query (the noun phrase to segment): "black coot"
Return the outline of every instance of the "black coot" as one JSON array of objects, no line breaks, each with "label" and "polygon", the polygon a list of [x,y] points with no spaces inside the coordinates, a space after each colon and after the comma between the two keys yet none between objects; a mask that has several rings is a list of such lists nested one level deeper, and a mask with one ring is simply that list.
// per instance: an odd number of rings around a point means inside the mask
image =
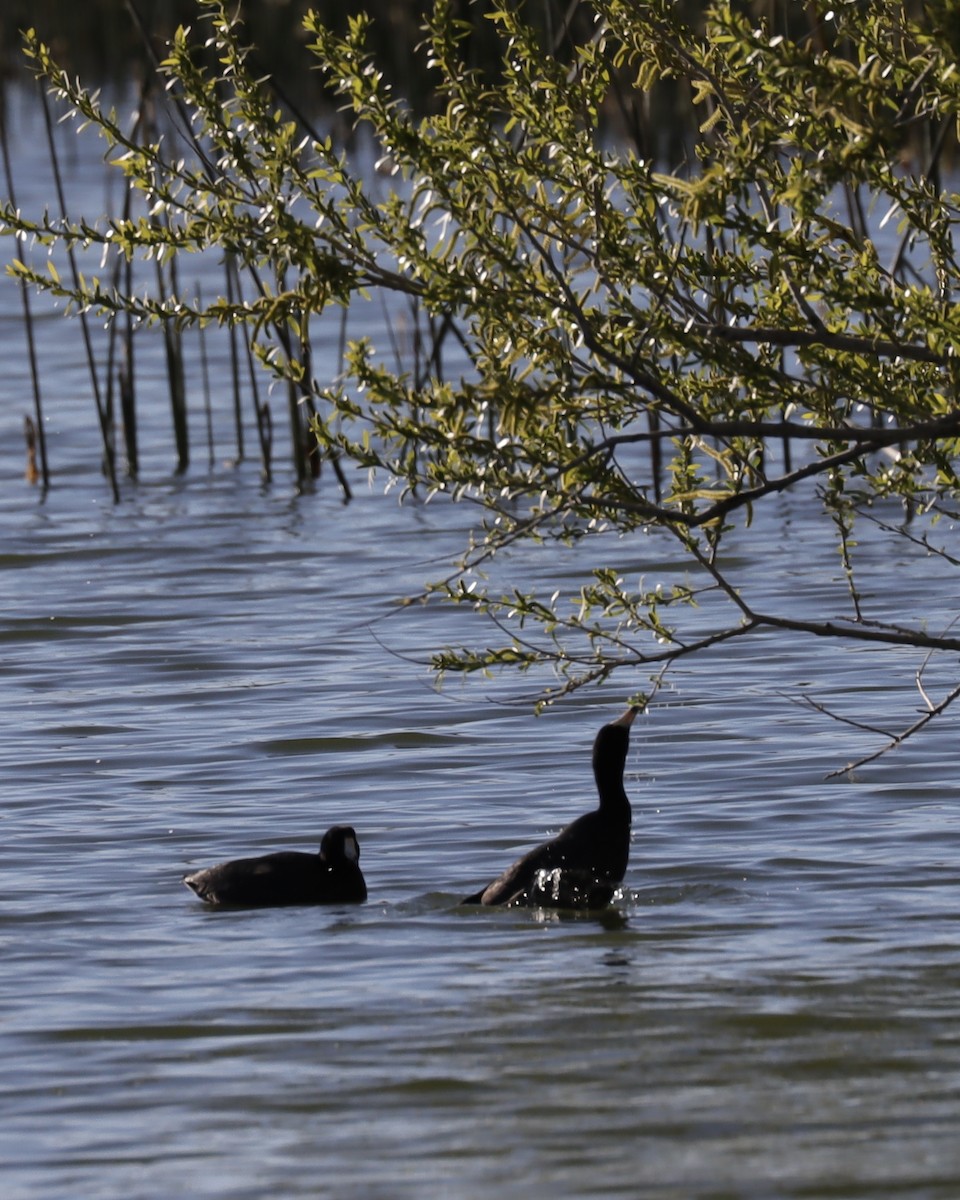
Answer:
[{"label": "black coot", "polygon": [[185,876],[183,882],[203,900],[213,905],[255,907],[361,902],[367,898],[366,884],[359,865],[359,844],[354,828],[347,826],[333,826],[323,836],[319,854],[296,851],[284,851],[222,863]]},{"label": "black coot", "polygon": [[600,802],[598,808],[574,820],[552,839],[527,853],[488,886],[462,901],[469,904],[496,905],[510,904],[560,908],[601,908],[608,904],[625,874],[629,856],[631,808],[623,786],[623,775],[629,743],[629,729],[640,708],[632,707],[618,719],[602,727],[594,741],[592,761]]}]

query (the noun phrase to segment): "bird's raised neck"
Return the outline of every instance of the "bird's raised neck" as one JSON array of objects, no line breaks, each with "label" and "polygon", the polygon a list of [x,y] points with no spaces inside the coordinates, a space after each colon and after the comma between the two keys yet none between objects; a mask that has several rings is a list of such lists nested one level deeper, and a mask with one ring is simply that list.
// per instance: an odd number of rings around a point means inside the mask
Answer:
[{"label": "bird's raised neck", "polygon": [[629,744],[630,727],[640,709],[634,706],[628,709],[622,716],[602,727],[595,740],[592,753],[593,768],[600,800],[600,810],[612,810],[624,807],[629,814],[630,808],[623,784],[623,776]]}]

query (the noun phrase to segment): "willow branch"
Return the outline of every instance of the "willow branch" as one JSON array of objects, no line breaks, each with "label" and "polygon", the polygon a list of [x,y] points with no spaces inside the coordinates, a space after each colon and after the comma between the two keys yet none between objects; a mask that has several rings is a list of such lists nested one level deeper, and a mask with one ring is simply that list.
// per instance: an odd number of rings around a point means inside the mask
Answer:
[{"label": "willow branch", "polygon": [[892,357],[940,365],[947,363],[947,356],[928,347],[909,343],[901,343],[882,338],[832,332],[821,325],[809,330],[784,328],[751,328],[708,323],[690,325],[690,331],[732,343],[749,344],[766,344],[789,348],[820,346],[828,349],[861,354],[871,354],[880,357]]},{"label": "willow branch", "polygon": [[861,731],[877,734],[887,738],[895,736],[889,730],[858,721],[833,711],[804,693],[799,698],[780,691],[781,696],[799,707],[808,708],[831,719]]},{"label": "willow branch", "polygon": [[960,684],[941,701],[926,712],[915,722],[899,734],[893,737],[879,749],[829,773],[825,778],[829,779],[847,774],[879,758],[891,750],[895,749],[921,730],[932,720],[943,713],[960,695]]}]

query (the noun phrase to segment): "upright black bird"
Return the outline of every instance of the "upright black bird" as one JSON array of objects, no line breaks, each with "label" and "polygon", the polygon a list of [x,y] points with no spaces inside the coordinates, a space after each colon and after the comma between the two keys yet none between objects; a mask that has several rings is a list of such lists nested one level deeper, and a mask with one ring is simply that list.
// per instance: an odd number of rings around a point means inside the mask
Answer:
[{"label": "upright black bird", "polygon": [[184,876],[183,882],[207,903],[220,906],[259,907],[361,902],[367,899],[366,884],[359,865],[359,844],[354,828],[347,826],[334,826],[325,833],[318,854],[295,851],[282,851],[261,856],[230,861]]},{"label": "upright black bird", "polygon": [[493,882],[462,902],[469,904],[494,905],[512,904],[560,908],[601,908],[608,904],[625,874],[629,856],[631,808],[623,786],[623,775],[629,743],[629,729],[640,708],[632,706],[618,719],[602,727],[594,742],[592,760],[600,807],[577,818],[552,839],[528,852]]}]

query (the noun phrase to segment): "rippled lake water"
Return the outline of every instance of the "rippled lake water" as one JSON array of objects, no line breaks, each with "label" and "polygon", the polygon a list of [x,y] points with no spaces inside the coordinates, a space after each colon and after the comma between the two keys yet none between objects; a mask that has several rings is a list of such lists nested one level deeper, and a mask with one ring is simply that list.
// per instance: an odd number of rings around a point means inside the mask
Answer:
[{"label": "rippled lake water", "polygon": [[[345,508],[332,482],[299,497],[286,477],[262,489],[253,464],[171,477],[169,446],[147,452],[143,480],[115,507],[100,472],[77,328],[45,318],[42,333],[54,486],[45,499],[24,483],[20,423],[30,404],[15,291],[0,288],[4,375],[0,416],[0,830],[4,863],[0,912],[0,1194],[7,1200],[72,1197],[678,1197],[955,1197],[960,1183],[960,1091],[957,746],[955,719],[844,780],[823,778],[876,739],[789,703],[803,691],[894,726],[910,721],[917,655],[771,637],[717,648],[677,675],[633,731],[626,784],[634,806],[634,845],[622,899],[606,914],[583,917],[462,909],[456,901],[592,801],[588,750],[597,727],[623,708],[618,686],[583,694],[535,719],[516,680],[435,689],[417,661],[432,647],[479,634],[465,614],[390,603],[438,574],[460,543],[466,517],[459,509],[397,504],[362,487]],[[371,900],[362,907],[219,913],[205,910],[179,882],[184,871],[235,855],[315,845],[327,825],[347,819],[357,827]],[[836,555],[818,530],[810,497],[781,501],[738,546],[741,571],[767,598],[817,612],[843,590]],[[891,567],[865,545],[866,578],[892,610],[919,594],[944,623],[957,607],[950,584],[919,554]],[[20,203],[43,202],[43,175],[31,165],[28,115],[19,115]],[[631,563],[654,572],[670,555],[655,539],[623,548]],[[162,384],[147,375],[141,394],[162,427]],[[72,194],[96,196],[96,174],[77,161]],[[573,579],[573,560],[543,567],[545,587]]]}]

